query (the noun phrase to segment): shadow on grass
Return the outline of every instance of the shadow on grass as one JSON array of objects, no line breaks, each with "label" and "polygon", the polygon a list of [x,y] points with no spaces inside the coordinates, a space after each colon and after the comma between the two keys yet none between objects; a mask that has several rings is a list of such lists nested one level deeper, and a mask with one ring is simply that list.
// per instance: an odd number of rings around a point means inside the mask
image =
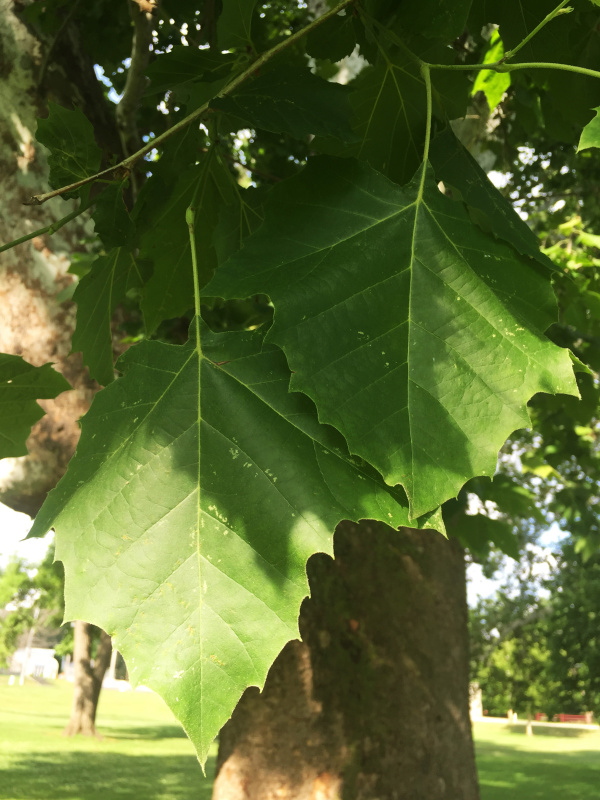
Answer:
[{"label": "shadow on grass", "polygon": [[183,739],[187,738],[183,728],[177,725],[132,726],[114,727],[106,726],[99,723],[97,728],[100,735],[107,738],[122,739],[139,739],[148,740],[171,739]]},{"label": "shadow on grass", "polygon": [[597,750],[581,750],[574,753],[549,753],[541,751],[515,749],[511,746],[492,742],[479,742],[476,747],[480,787],[482,800],[577,800],[598,800],[600,781],[600,758]]},{"label": "shadow on grass", "polygon": [[79,800],[159,800],[210,800],[215,759],[209,759],[207,766],[207,778],[203,777],[200,767],[194,756],[166,756],[77,753],[51,752],[13,760],[9,769],[0,769],[0,799],[5,800],[67,800],[71,798]]},{"label": "shadow on grass", "polygon": [[[588,730],[576,727],[572,728],[555,728],[543,726],[536,727],[534,723],[533,730],[534,738],[538,736],[549,737],[559,737],[576,738],[589,736],[591,734],[596,734],[599,732],[594,729]],[[525,736],[525,730],[524,726],[512,725],[508,725],[503,729],[518,736]]]}]

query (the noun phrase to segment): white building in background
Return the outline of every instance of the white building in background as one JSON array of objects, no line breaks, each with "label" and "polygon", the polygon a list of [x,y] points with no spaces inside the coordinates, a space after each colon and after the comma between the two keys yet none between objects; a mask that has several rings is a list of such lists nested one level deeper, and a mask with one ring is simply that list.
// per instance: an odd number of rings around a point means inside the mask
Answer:
[{"label": "white building in background", "polygon": [[469,696],[470,718],[472,722],[478,721],[483,718],[482,690],[477,683],[471,683],[469,687]]},{"label": "white building in background", "polygon": [[54,656],[55,649],[31,647],[33,648],[21,648],[16,651],[12,657],[10,664],[10,671],[13,673],[18,673],[29,676],[51,680],[57,678],[59,666],[58,662]]}]

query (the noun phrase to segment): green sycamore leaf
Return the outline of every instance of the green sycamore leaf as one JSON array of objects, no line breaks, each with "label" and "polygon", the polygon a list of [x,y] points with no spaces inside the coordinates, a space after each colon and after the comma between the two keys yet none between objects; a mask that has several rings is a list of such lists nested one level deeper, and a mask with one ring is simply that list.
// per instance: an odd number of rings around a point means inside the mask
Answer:
[{"label": "green sycamore leaf", "polygon": [[450,43],[465,30],[470,8],[474,0],[454,0],[450,2],[446,0],[419,0],[419,3],[400,3],[394,18],[403,33],[407,32],[428,38],[440,38],[446,43]]},{"label": "green sycamore leaf", "polygon": [[600,107],[598,107],[593,109],[595,115],[589,123],[583,128],[577,148],[577,152],[594,147],[600,147]]},{"label": "green sycamore leaf", "polygon": [[353,142],[358,138],[350,124],[349,89],[345,86],[324,80],[308,70],[277,65],[245,84],[231,96],[217,98],[211,102],[212,107],[237,117],[249,125],[277,133],[283,132],[299,138],[311,135],[333,136],[343,141]]},{"label": "green sycamore leaf", "polygon": [[256,0],[223,0],[222,11],[217,22],[217,34],[219,45],[222,49],[237,48],[244,48],[252,44],[251,31],[252,16],[256,5]]},{"label": "green sycamore leaf", "polygon": [[[54,189],[82,180],[99,171],[101,160],[101,151],[95,142],[93,126],[80,109],[69,110],[49,101],[49,114],[47,118],[38,120],[36,135],[36,140],[49,149],[48,165],[50,169],[49,184]],[[74,193],[65,196],[72,197]]]},{"label": "green sycamore leaf", "polygon": [[163,93],[181,86],[190,86],[197,82],[212,83],[222,82],[222,86],[229,77],[236,63],[234,55],[223,53],[215,53],[212,49],[202,50],[192,47],[180,45],[175,45],[168,53],[164,53],[149,65],[145,73],[150,79],[150,84],[147,90],[147,94]]},{"label": "green sycamore leaf", "polygon": [[[331,137],[318,136],[313,143],[316,150],[331,155],[356,158],[367,161],[371,166],[402,185],[411,178],[421,162],[426,125],[426,90],[419,68],[412,57],[403,52],[392,52],[381,56],[377,64],[364,68],[348,86],[350,103],[353,113],[351,121],[358,140],[347,139],[345,144]],[[456,75],[450,72],[440,71],[432,76],[433,86],[434,111],[453,119],[462,115],[467,97],[456,96]],[[433,47],[422,56],[427,60],[440,63],[447,59],[446,51]]]},{"label": "green sycamore leaf", "polygon": [[[493,70],[482,70],[476,74],[471,94],[474,95],[481,90],[485,94],[488,104],[490,112],[494,111],[511,85],[511,80],[510,73],[500,73]],[[498,30],[494,30],[490,38],[489,46],[484,55],[482,64],[498,63],[504,56],[504,46]]]},{"label": "green sycamore leaf", "polygon": [[456,530],[456,534],[463,544],[469,548],[474,555],[484,558],[490,553],[490,542],[494,544],[499,550],[513,559],[518,560],[520,555],[519,542],[510,523],[504,520],[491,518],[482,513],[474,515],[461,515],[460,524]]},{"label": "green sycamore leaf", "polygon": [[408,55],[398,54],[393,58],[363,69],[349,85],[351,91],[350,100],[354,115],[353,126],[359,138],[358,142],[341,147],[336,140],[317,138],[314,146],[321,152],[343,156],[351,156],[368,161],[374,168],[401,183],[407,181],[413,174],[421,160],[422,144],[426,121],[425,87],[418,69]]},{"label": "green sycamore leaf", "polygon": [[[272,346],[261,353],[262,333],[215,334],[202,330],[202,354],[194,340],[181,347],[148,340],[130,348],[117,362],[124,376],[96,395],[89,413],[83,418],[81,441],[65,475],[39,512],[30,535],[41,536],[52,526],[56,532],[56,556],[66,567],[66,619],[85,619],[106,629],[126,659],[132,682],[148,685],[161,695],[184,726],[204,764],[211,743],[248,685],[262,686],[272,662],[286,642],[297,637],[299,606],[308,592],[306,561],[315,552],[332,553],[332,532],[341,518],[375,518],[396,526],[409,524],[405,494],[387,487],[372,469],[348,456],[342,436],[318,423],[314,406],[304,395],[288,393],[290,371],[281,352]],[[419,527],[439,527],[440,512],[418,521]]]},{"label": "green sycamore leaf", "polygon": [[307,38],[307,52],[311,57],[336,62],[351,54],[355,48],[357,39],[355,31],[353,14],[347,11],[343,14],[337,14],[310,32]]},{"label": "green sycamore leaf", "polygon": [[107,249],[124,246],[133,247],[135,236],[135,226],[129,215],[123,199],[124,182],[110,183],[95,200],[95,207],[92,217],[94,221],[95,231]]},{"label": "green sycamore leaf", "polygon": [[90,375],[102,385],[108,385],[114,378],[111,320],[117,306],[125,300],[129,290],[142,288],[144,281],[144,277],[136,260],[130,251],[122,247],[116,247],[109,254],[98,257],[94,262],[91,269],[78,283],[72,299],[77,303],[76,327],[72,339],[72,352],[81,352],[84,364],[88,366]]},{"label": "green sycamore leaf", "polygon": [[443,181],[446,187],[452,190],[452,196],[463,201],[467,206],[472,219],[486,231],[509,243],[521,253],[534,259],[551,271],[559,271],[552,261],[540,251],[539,240],[528,225],[517,213],[512,205],[490,181],[485,172],[453,133],[452,128],[448,127],[433,139],[430,149],[430,160],[438,180]]},{"label": "green sycamore leaf", "polygon": [[161,321],[182,315],[194,306],[193,281],[188,227],[185,218],[185,211],[194,198],[196,206],[196,237],[201,285],[207,282],[216,266],[216,255],[212,242],[214,232],[218,222],[218,212],[221,205],[233,202],[235,191],[226,170],[211,150],[198,166],[193,166],[182,173],[172,189],[168,191],[160,176],[152,180],[144,199],[145,213],[138,225],[143,227],[140,239],[140,257],[152,263],[154,272],[144,288],[142,309],[147,330],[152,333]]},{"label": "green sycamore leaf", "polygon": [[27,454],[26,442],[32,427],[45,413],[35,400],[42,399],[51,399],[72,388],[65,378],[53,369],[50,364],[45,364],[40,367],[34,367],[19,356],[0,353],[0,458],[23,456]]},{"label": "green sycamore leaf", "polygon": [[551,343],[543,333],[557,317],[549,272],[474,226],[463,206],[441,195],[430,167],[419,171],[407,188],[399,187],[361,162],[316,158],[298,176],[275,187],[270,193],[264,225],[219,269],[204,291],[228,299],[267,293],[275,306],[275,317],[268,339],[284,348],[293,375],[290,388],[307,393],[317,404],[320,420],[339,428],[351,449],[375,467],[390,484],[402,483],[411,502],[411,515],[419,516],[455,496],[469,478],[494,472],[498,451],[510,433],[529,424],[526,402],[537,392],[578,394],[568,352]]}]

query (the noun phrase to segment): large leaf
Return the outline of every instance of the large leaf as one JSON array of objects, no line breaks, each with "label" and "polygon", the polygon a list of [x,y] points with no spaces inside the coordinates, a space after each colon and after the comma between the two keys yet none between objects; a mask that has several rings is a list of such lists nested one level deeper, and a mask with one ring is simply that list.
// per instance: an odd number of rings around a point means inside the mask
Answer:
[{"label": "large leaf", "polygon": [[312,160],[300,176],[277,186],[271,193],[265,223],[216,274],[205,292],[227,298],[267,293],[275,305],[274,324],[268,337],[284,349],[294,375],[290,387],[307,393],[316,402],[321,420],[337,427],[347,439],[351,451],[373,464],[389,483],[404,485],[415,517],[454,497],[471,476],[493,473],[499,448],[511,432],[530,423],[525,403],[538,391],[578,394],[568,353],[550,342],[543,333],[557,316],[548,271],[475,227],[462,205],[442,196],[430,169],[417,175],[406,189],[397,186],[361,162],[321,158]]},{"label": "large leaf", "polygon": [[101,256],[95,260],[90,271],[79,281],[72,298],[77,304],[77,323],[72,339],[72,352],[82,352],[84,364],[88,366],[91,377],[103,385],[110,383],[114,377],[111,320],[117,305],[123,302],[132,289],[141,289],[144,281],[139,266],[131,252],[119,246],[105,256]]},{"label": "large leaf", "polygon": [[[91,621],[109,632],[126,660],[133,683],[143,682],[161,694],[185,728],[204,763],[209,746],[248,685],[262,686],[271,663],[286,642],[298,636],[297,618],[302,600],[308,591],[305,563],[313,552],[331,552],[332,531],[342,518],[375,518],[396,526],[409,523],[406,499],[402,491],[390,490],[372,469],[348,457],[342,436],[318,424],[313,404],[304,396],[288,394],[289,370],[281,352],[272,348],[261,354],[262,334],[204,334],[202,355],[193,341],[181,347],[148,340],[131,348],[117,363],[126,375],[98,394],[83,421],[80,444],[65,476],[37,516],[31,535],[42,535],[50,526],[56,529],[56,557],[64,563],[66,578],[66,617]],[[426,528],[440,522],[439,514],[418,524]]]},{"label": "large leaf", "polygon": [[244,85],[232,95],[214,100],[211,105],[216,108],[238,117],[246,124],[274,132],[284,132],[300,138],[310,135],[332,136],[344,141],[352,142],[358,139],[350,124],[349,91],[347,87],[323,79],[304,69],[276,66]]},{"label": "large leaf", "polygon": [[40,367],[35,367],[23,360],[20,356],[4,354],[0,354],[0,458],[22,456],[27,454],[26,441],[32,427],[45,413],[35,400],[41,399],[50,399],[71,388],[68,382],[47,363]]},{"label": "large leaf", "polygon": [[100,169],[101,151],[95,141],[93,127],[80,109],[68,110],[50,101],[48,118],[38,120],[36,135],[37,140],[51,151],[48,160],[50,169],[49,184],[54,189],[82,180],[96,173]]}]

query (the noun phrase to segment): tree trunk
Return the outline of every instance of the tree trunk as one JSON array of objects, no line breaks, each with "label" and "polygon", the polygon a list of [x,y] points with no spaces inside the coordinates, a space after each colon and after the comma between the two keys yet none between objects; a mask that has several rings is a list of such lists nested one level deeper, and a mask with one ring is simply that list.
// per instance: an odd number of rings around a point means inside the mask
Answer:
[{"label": "tree trunk", "polygon": [[[45,234],[0,254],[0,352],[20,355],[35,366],[51,361],[74,388],[55,399],[39,402],[47,414],[35,425],[28,440],[28,456],[0,460],[0,501],[33,517],[64,472],[79,438],[79,419],[88,409],[96,386],[82,366],[80,354],[70,354],[75,317],[75,305],[60,300],[59,294],[74,280],[67,272],[71,254],[79,249],[90,227],[81,217],[51,236]],[[43,41],[19,17],[18,10],[29,3],[0,0],[0,174],[3,178],[0,199],[0,245],[60,219],[75,208],[75,203],[57,198],[39,207],[22,205],[31,195],[47,189],[48,170],[44,150],[35,142],[36,118],[46,115],[47,98],[67,107],[80,106],[93,123],[98,142],[109,154],[121,152],[113,111],[108,107],[93,70],[93,64],[78,42],[76,23],[67,24],[57,42]],[[76,671],[74,709],[68,732],[92,732],[106,658],[110,659],[110,637],[102,634],[94,669],[90,664],[90,626],[76,623]],[[50,47],[52,58],[46,60]]]},{"label": "tree trunk", "polygon": [[247,691],[222,732],[213,800],[398,800],[475,800],[479,797],[469,716],[467,612],[463,553],[456,540],[447,541],[435,532],[395,531],[376,523],[342,523],[335,534],[335,561],[321,554],[309,562],[311,597],[302,607],[300,625],[303,641],[289,643],[271,669],[262,695],[255,687]]},{"label": "tree trunk", "polygon": [[90,736],[98,736],[95,725],[96,716],[102,681],[110,663],[112,648],[110,636],[101,630],[93,668],[91,664],[92,625],[78,620],[75,624],[74,669],[75,681],[71,716],[63,735],[72,736],[78,734]]}]

